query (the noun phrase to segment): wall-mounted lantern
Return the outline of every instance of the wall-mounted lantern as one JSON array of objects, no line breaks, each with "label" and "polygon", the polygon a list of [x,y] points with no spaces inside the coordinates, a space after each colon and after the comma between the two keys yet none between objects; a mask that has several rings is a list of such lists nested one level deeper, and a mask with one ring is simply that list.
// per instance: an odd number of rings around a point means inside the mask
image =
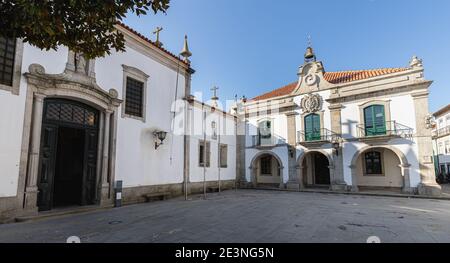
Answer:
[{"label": "wall-mounted lantern", "polygon": [[157,140],[156,142],[155,140],[155,149],[158,149],[159,146],[162,145],[164,140],[165,140],[167,133],[168,132],[162,131],[155,131],[153,134]]},{"label": "wall-mounted lantern", "polygon": [[334,150],[336,154],[336,156],[339,156],[340,143],[339,140],[336,140],[332,142],[332,147]]}]

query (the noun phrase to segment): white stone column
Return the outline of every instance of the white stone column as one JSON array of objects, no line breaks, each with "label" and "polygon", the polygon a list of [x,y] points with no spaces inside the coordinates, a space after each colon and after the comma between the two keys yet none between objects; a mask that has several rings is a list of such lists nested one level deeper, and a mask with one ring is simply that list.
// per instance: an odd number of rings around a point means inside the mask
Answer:
[{"label": "white stone column", "polygon": [[31,138],[31,145],[29,153],[28,174],[25,196],[25,205],[24,209],[30,212],[37,212],[37,204],[38,188],[37,184],[39,164],[40,142],[42,125],[43,107],[45,95],[41,94],[35,93],[33,99],[32,125]]},{"label": "white stone column", "polygon": [[104,122],[103,145],[102,168],[102,174],[101,178],[102,188],[101,193],[102,191],[101,198],[101,204],[105,204],[109,198],[109,188],[110,186],[108,181],[109,161],[109,155],[110,149],[109,145],[110,139],[110,123],[112,111],[110,110],[106,110],[104,114]]},{"label": "white stone column", "polygon": [[418,148],[418,153],[419,169],[421,182],[418,187],[418,191],[420,195],[430,195],[435,196],[441,194],[441,187],[436,182],[433,158],[431,128],[427,127],[426,120],[429,114],[428,105],[428,97],[429,93],[427,88],[423,90],[412,94],[414,103],[416,122],[416,137],[415,137]]},{"label": "white stone column", "polygon": [[299,165],[296,163],[297,159],[296,142],[297,144],[296,135],[296,120],[297,112],[289,112],[285,114],[287,118],[288,140],[288,181],[286,185],[287,189],[294,190],[299,190],[300,188],[299,178],[296,167]]}]

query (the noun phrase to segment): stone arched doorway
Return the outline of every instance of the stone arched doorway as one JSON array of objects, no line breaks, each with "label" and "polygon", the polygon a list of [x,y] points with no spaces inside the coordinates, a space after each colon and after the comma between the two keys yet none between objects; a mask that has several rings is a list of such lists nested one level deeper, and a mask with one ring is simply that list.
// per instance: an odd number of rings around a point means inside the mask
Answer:
[{"label": "stone arched doorway", "polygon": [[[78,72],[74,72],[67,68],[63,74],[46,74],[42,65],[32,64],[25,76],[27,80],[27,98],[25,108],[25,128],[23,138],[23,154],[21,163],[20,176],[24,185],[24,197],[23,208],[26,213],[34,213],[40,210],[47,210],[52,208],[52,198],[54,185],[45,185],[47,180],[54,179],[57,167],[55,153],[58,147],[66,147],[65,152],[69,154],[67,158],[74,157],[78,163],[77,169],[82,172],[82,176],[76,177],[82,181],[77,189],[71,197],[67,197],[71,206],[75,204],[86,205],[93,204],[108,205],[112,204],[112,192],[114,179],[115,155],[115,140],[117,129],[118,108],[122,101],[118,97],[118,92],[112,89],[108,92],[97,85],[93,76]],[[57,136],[64,136],[65,145],[58,145]],[[61,196],[67,189],[63,187],[58,189]],[[76,156],[70,156],[72,150],[80,155]],[[62,107],[66,108],[63,113]],[[83,144],[82,147],[76,144]]]},{"label": "stone arched doorway", "polygon": [[334,175],[334,171],[333,160],[331,156],[327,152],[319,150],[314,150],[310,151],[307,151],[301,155],[298,161],[298,177],[301,187],[331,187],[332,179]]},{"label": "stone arched doorway", "polygon": [[257,154],[252,160],[250,168],[251,174],[251,181],[254,187],[277,187],[284,188],[283,177],[283,168],[281,159],[276,154],[269,151],[265,151]]},{"label": "stone arched doorway", "polygon": [[398,149],[392,146],[368,146],[357,151],[353,157],[351,165],[352,183],[352,187],[353,191],[366,190],[380,190],[401,191],[409,193],[413,191],[410,184],[409,170],[410,166],[405,155]]},{"label": "stone arched doorway", "polygon": [[97,168],[99,121],[99,111],[85,104],[72,100],[65,99],[46,98],[44,104],[41,133],[39,168],[38,173],[38,206],[40,211],[49,210],[56,207],[83,205],[91,205],[97,203],[97,196],[98,183],[96,172]]}]

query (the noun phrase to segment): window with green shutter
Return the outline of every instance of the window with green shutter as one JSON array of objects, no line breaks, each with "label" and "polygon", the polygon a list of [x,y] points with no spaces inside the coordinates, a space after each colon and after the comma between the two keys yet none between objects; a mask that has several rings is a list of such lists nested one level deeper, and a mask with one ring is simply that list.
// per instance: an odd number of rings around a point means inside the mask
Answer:
[{"label": "window with green shutter", "polygon": [[365,134],[366,136],[370,136],[385,135],[386,133],[386,125],[385,110],[383,105],[373,105],[364,109],[364,114]]},{"label": "window with green shutter", "polygon": [[320,115],[316,114],[309,114],[311,115],[307,115],[304,119],[305,123],[305,140],[308,141],[317,141],[321,139]]}]

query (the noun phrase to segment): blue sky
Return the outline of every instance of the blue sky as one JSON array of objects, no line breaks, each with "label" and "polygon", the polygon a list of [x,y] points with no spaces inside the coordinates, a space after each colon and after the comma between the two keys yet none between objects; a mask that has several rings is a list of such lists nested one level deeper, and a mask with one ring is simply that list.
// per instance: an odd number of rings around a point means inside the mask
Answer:
[{"label": "blue sky", "polygon": [[434,111],[450,103],[450,0],[318,0],[312,1],[292,0],[172,0],[167,15],[162,14],[137,17],[130,15],[124,22],[154,40],[151,32],[158,26],[162,26],[161,40],[166,48],[176,54],[181,50],[184,34],[188,34],[190,47],[193,54],[192,67],[196,70],[192,82],[193,91],[203,91],[206,97],[210,97],[212,86],[217,85],[220,89],[218,93],[221,100],[232,99],[236,94],[250,98],[290,83],[297,80],[296,74],[299,65],[303,64],[303,56],[307,43],[307,36],[311,35],[313,45],[319,60],[323,61],[326,71],[352,70],[391,67],[406,67],[412,55],[417,55],[424,60],[426,78],[433,81],[430,98],[430,110]]}]

